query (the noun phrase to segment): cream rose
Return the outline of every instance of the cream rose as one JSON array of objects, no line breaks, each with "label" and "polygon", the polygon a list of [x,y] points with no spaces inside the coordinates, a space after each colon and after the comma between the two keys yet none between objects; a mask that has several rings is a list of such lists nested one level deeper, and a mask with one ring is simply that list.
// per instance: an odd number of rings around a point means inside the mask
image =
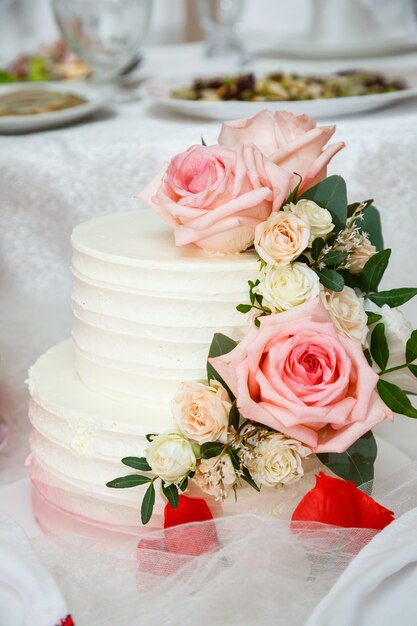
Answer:
[{"label": "cream rose", "polygon": [[324,239],[333,230],[334,226],[331,213],[328,210],[321,207],[311,200],[303,199],[294,204],[292,202],[284,207],[284,212],[290,212],[296,215],[308,223],[310,228],[310,238],[308,244],[310,246],[316,238],[320,237]]},{"label": "cream rose", "polygon": [[177,390],[172,403],[172,410],[174,418],[181,432],[186,438],[201,444],[211,441],[219,441],[223,443],[227,442],[227,434],[229,415],[231,404],[228,394],[219,382],[213,381],[209,384],[183,382]]},{"label": "cream rose", "polygon": [[350,273],[354,274],[358,274],[362,272],[363,268],[366,263],[377,251],[374,245],[373,246],[369,241],[352,252],[349,259],[349,269]]},{"label": "cream rose", "polygon": [[259,256],[267,263],[271,264],[286,265],[296,259],[307,248],[310,237],[310,229],[308,221],[305,220],[292,213],[280,212],[271,214],[266,221],[257,225],[255,232],[255,236],[254,245]]},{"label": "cream rose", "polygon": [[198,464],[194,478],[195,481],[205,493],[214,497],[218,500],[224,500],[237,480],[237,477],[230,456],[225,453],[220,456],[207,459],[201,459]]},{"label": "cream rose", "polygon": [[302,460],[312,453],[310,449],[302,445],[299,441],[287,437],[280,433],[276,433],[269,436],[258,444],[255,449],[255,461],[251,472],[256,482],[268,486],[274,486],[278,484],[287,484],[299,480],[304,474]]},{"label": "cream rose", "polygon": [[260,275],[260,283],[255,289],[263,298],[263,304],[273,312],[279,312],[287,310],[297,306],[319,295],[320,291],[320,283],[317,274],[304,263],[295,263],[285,266],[266,266]]},{"label": "cream rose", "polygon": [[[385,333],[390,353],[387,368],[391,368],[405,363],[405,351],[406,343],[413,329],[411,325],[406,319],[403,314],[399,309],[391,308],[387,305],[380,307],[366,299],[365,304],[366,310],[376,313],[382,316],[380,322],[384,323],[385,327]],[[383,378],[409,392],[417,394],[417,378],[406,368],[387,374]],[[379,371],[379,367],[374,364],[374,368]],[[368,339],[370,341],[370,333]]]},{"label": "cream rose", "polygon": [[337,330],[344,336],[358,341],[365,346],[368,331],[367,320],[367,316],[364,307],[364,302],[363,298],[358,297],[352,288],[345,286],[342,291],[338,292],[325,290],[321,292],[321,296],[324,306],[328,311]]},{"label": "cream rose", "polygon": [[171,433],[169,434],[161,434],[154,438],[146,450],[146,459],[153,472],[161,478],[167,485],[172,484],[179,484],[182,480],[190,471],[194,471],[196,466],[196,458],[191,443],[178,433]]}]

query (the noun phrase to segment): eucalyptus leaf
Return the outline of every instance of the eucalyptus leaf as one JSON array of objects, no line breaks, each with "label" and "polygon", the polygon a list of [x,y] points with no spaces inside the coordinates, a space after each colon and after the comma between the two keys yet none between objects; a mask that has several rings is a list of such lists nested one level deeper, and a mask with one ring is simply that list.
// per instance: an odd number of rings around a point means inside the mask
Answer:
[{"label": "eucalyptus leaf", "polygon": [[388,344],[386,339],[385,330],[385,325],[380,322],[375,327],[372,333],[371,338],[370,348],[371,354],[373,358],[380,368],[381,370],[385,370],[389,357],[389,351]]},{"label": "eucalyptus leaf", "polygon": [[380,378],[377,384],[377,389],[380,396],[384,403],[394,412],[413,418],[417,418],[417,410],[412,405],[406,393],[397,386],[381,378]]},{"label": "eucalyptus leaf", "polygon": [[376,304],[381,307],[386,304],[392,308],[400,306],[408,301],[416,295],[417,295],[417,288],[399,288],[385,291],[381,291],[377,293],[371,294],[368,296],[370,300]]},{"label": "eucalyptus leaf", "polygon": [[344,278],[339,273],[334,270],[328,269],[323,269],[321,270],[316,270],[320,280],[321,284],[325,287],[333,291],[338,292],[342,291],[344,286]]},{"label": "eucalyptus leaf", "polygon": [[146,525],[149,521],[151,519],[155,502],[155,491],[154,484],[151,482],[144,496],[141,507],[141,520],[143,525]]},{"label": "eucalyptus leaf", "polygon": [[170,485],[165,485],[162,481],[162,489],[163,493],[169,502],[173,509],[175,509],[178,507],[179,499],[178,490],[176,486],[172,484]]},{"label": "eucalyptus leaf", "polygon": [[144,476],[136,474],[126,476],[117,478],[111,481],[106,484],[107,487],[120,489],[121,488],[128,488],[135,487],[149,482],[152,480],[148,476]]},{"label": "eucalyptus leaf", "polygon": [[411,334],[406,344],[406,360],[407,364],[409,364],[413,362],[413,361],[417,359],[417,330],[414,330]]},{"label": "eucalyptus leaf", "polygon": [[201,445],[200,451],[202,459],[208,459],[219,456],[224,448],[224,444],[220,442],[206,442]]},{"label": "eucalyptus leaf", "polygon": [[366,314],[367,314],[368,322],[368,326],[377,323],[381,318],[382,320],[382,315],[380,315],[370,311],[367,311]]},{"label": "eucalyptus leaf", "polygon": [[391,253],[391,249],[384,249],[370,257],[364,266],[362,272],[362,277],[364,282],[365,290],[368,292],[372,292],[376,291],[387,267]]},{"label": "eucalyptus leaf", "polygon": [[373,204],[373,199],[368,199],[368,200],[361,202],[355,202],[348,205],[347,212],[348,217],[352,217],[355,211],[360,205],[364,205],[361,212],[363,214],[365,210],[366,209]]},{"label": "eucalyptus leaf", "polygon": [[137,458],[139,457],[125,457],[120,461],[124,464],[128,466],[138,470],[148,472],[153,470],[148,463],[145,457]]},{"label": "eucalyptus leaf", "polygon": [[[219,333],[216,333],[213,338],[209,351],[208,358],[214,358],[230,352],[237,346],[237,342],[223,334]],[[232,401],[235,399],[233,394],[227,385],[209,362],[207,362],[207,375],[209,381],[213,379],[217,380],[227,391]]]},{"label": "eucalyptus leaf", "polygon": [[337,175],[333,175],[323,180],[303,193],[299,199],[308,199],[313,201],[320,206],[327,209],[331,213],[333,222],[337,231],[341,230],[345,227],[347,216],[347,195],[346,184],[343,178]]},{"label": "eucalyptus leaf", "polygon": [[363,435],[355,442],[343,453],[319,453],[317,456],[321,462],[338,476],[345,480],[352,481],[358,486],[374,479],[374,465],[377,453],[377,447],[375,439],[371,430]]}]

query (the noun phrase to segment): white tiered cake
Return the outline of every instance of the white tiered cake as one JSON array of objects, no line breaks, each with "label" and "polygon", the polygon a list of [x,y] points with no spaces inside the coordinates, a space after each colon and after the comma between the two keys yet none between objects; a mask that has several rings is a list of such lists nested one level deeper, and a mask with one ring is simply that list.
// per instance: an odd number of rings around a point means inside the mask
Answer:
[{"label": "white tiered cake", "polygon": [[[245,326],[245,317],[236,310],[236,305],[247,298],[247,281],[258,269],[256,254],[211,255],[193,246],[178,248],[173,244],[171,231],[155,213],[145,210],[136,213],[108,215],[82,224],[75,228],[72,236],[74,277],[73,304],[74,317],[73,338],[58,344],[40,358],[30,371],[30,418],[33,425],[31,466],[35,511],[42,525],[48,529],[50,519],[60,511],[72,519],[126,533],[137,533],[142,487],[131,490],[110,490],[105,484],[123,471],[120,460],[125,455],[143,456],[146,443],[145,434],[167,430],[173,426],[170,407],[171,397],[182,380],[198,380],[205,377],[205,362],[213,334],[220,331],[237,338]],[[152,525],[161,525],[162,499],[152,519]]]}]

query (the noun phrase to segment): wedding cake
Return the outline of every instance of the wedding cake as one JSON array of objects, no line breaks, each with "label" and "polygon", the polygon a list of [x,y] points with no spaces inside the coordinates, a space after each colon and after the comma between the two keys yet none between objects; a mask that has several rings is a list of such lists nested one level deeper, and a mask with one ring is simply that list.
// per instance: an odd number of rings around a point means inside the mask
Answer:
[{"label": "wedding cake", "polygon": [[[59,516],[71,531],[77,524],[99,533],[98,527],[121,534],[137,534],[142,525],[161,527],[170,511],[186,507],[189,499],[205,499],[214,515],[250,510],[291,512],[313,482],[318,467],[351,482],[359,503],[365,496],[354,487],[372,479],[377,446],[370,430],[396,411],[416,418],[417,413],[402,390],[386,380],[386,374],[403,369],[416,376],[417,336],[414,331],[396,362],[390,363],[388,307],[395,308],[417,293],[416,289],[377,290],[391,252],[383,249],[379,214],[370,201],[348,205],[345,182],[338,176],[326,177],[326,165],[343,144],[326,145],[335,127],[318,128],[310,117],[264,111],[249,119],[224,124],[216,146],[193,146],[173,159],[140,195],[154,209],[106,216],[78,225],[72,233],[74,287],[72,297],[74,319],[72,337],[48,350],[31,369],[29,379],[32,430],[30,466],[36,516],[43,527],[51,530]],[[386,524],[392,517],[385,509],[376,523]],[[342,489],[331,487],[333,503]],[[127,465],[131,473],[117,479]],[[315,521],[323,521],[315,507]]]}]

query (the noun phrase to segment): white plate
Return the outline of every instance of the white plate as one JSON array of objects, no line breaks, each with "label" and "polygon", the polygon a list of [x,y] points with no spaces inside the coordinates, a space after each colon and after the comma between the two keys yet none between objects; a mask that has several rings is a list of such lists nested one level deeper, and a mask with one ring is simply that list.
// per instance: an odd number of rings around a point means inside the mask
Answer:
[{"label": "white plate", "polygon": [[320,40],[305,34],[305,36],[294,36],[290,38],[279,41],[270,46],[263,54],[275,56],[278,55],[290,56],[307,59],[352,58],[371,56],[378,56],[405,53],[417,49],[417,38],[409,36],[407,37],[378,37],[363,39],[330,41]]},{"label": "white plate", "polygon": [[406,90],[381,94],[311,100],[270,102],[218,101],[196,101],[173,98],[170,94],[173,89],[184,87],[192,82],[192,78],[188,77],[178,78],[154,79],[146,82],[143,87],[143,91],[152,103],[168,107],[172,110],[189,116],[219,120],[228,120],[248,117],[264,109],[275,111],[284,110],[297,114],[308,114],[316,118],[353,114],[380,108],[388,106],[403,99],[417,96],[417,77],[415,73],[409,72],[391,72],[385,71],[384,75],[395,78],[404,78],[410,86]]},{"label": "white plate", "polygon": [[69,108],[57,111],[28,115],[18,115],[0,116],[0,133],[6,134],[35,131],[65,125],[87,117],[102,107],[109,99],[109,93],[108,89],[83,83],[78,83],[72,82],[68,83],[54,82],[49,82],[13,83],[5,85],[0,85],[0,96],[15,90],[28,89],[37,89],[41,88],[56,92],[70,92],[85,98],[87,101],[82,104]]}]

